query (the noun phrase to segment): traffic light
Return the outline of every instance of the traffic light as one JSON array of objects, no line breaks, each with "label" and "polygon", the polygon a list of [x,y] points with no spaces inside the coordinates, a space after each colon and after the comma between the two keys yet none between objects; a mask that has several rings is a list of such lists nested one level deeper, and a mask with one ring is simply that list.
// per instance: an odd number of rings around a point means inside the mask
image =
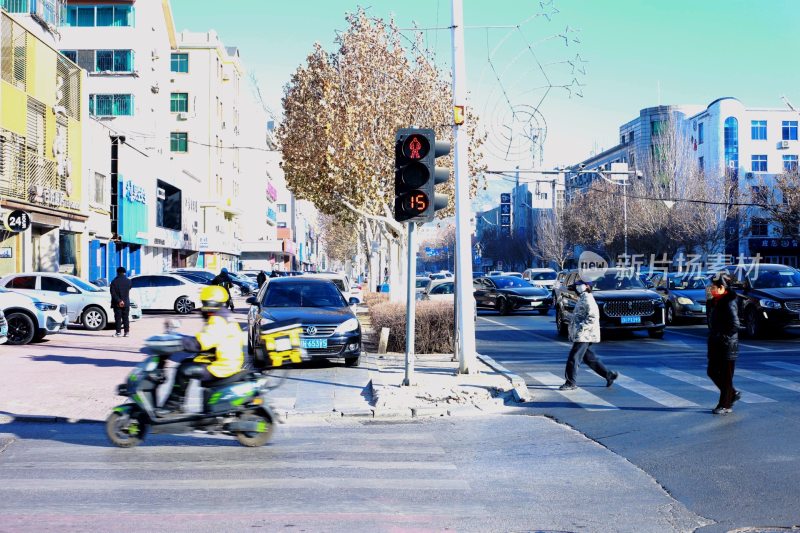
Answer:
[{"label": "traffic light", "polygon": [[435,212],[448,206],[448,200],[446,195],[435,193],[435,185],[449,180],[449,169],[435,167],[435,158],[449,154],[451,145],[447,142],[436,142],[433,129],[405,128],[397,131],[395,146],[395,194],[394,211],[396,220],[402,222],[430,222],[434,220]]}]

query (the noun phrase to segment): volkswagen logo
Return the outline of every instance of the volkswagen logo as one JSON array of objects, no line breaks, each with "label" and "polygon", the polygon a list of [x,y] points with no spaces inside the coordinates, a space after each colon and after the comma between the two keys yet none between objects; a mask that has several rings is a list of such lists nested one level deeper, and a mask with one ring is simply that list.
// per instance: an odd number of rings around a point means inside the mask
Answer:
[{"label": "volkswagen logo", "polygon": [[314,326],[308,326],[305,331],[306,331],[306,334],[311,335],[316,335],[317,331],[317,328]]}]

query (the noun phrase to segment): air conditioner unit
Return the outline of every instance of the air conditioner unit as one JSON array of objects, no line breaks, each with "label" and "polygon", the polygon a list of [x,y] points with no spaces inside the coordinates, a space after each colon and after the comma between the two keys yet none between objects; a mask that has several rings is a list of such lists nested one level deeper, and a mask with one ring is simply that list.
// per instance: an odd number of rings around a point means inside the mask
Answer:
[{"label": "air conditioner unit", "polygon": [[754,173],[752,172],[749,172],[745,173],[745,178],[748,179],[753,179],[754,175]]},{"label": "air conditioner unit", "polygon": [[187,120],[189,118],[187,113],[178,113],[177,115],[177,119],[183,121]]},{"label": "air conditioner unit", "polygon": [[157,187],[157,198],[163,200],[166,198],[165,189],[159,187],[158,189]]},{"label": "air conditioner unit", "polygon": [[780,140],[779,148],[784,149],[788,149],[789,147],[789,141],[787,140],[782,140],[781,142]]}]

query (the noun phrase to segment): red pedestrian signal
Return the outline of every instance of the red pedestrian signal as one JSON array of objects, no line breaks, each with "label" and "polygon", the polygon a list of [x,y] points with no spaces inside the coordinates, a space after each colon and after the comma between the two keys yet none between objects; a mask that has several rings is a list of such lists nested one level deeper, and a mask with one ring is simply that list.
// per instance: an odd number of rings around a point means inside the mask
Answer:
[{"label": "red pedestrian signal", "polygon": [[406,128],[397,131],[395,142],[395,203],[394,207],[395,219],[402,222],[429,222],[434,219],[435,211],[447,206],[447,196],[435,193],[435,185],[449,180],[449,170],[435,167],[435,158],[449,154],[450,143],[436,142],[434,131],[430,129]]}]

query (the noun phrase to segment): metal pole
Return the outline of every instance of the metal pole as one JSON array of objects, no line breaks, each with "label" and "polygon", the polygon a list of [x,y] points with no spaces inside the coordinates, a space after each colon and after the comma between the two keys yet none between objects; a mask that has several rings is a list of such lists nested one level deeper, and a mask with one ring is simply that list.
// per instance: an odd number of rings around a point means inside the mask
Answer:
[{"label": "metal pole", "polygon": [[628,240],[627,217],[627,196],[626,192],[627,180],[627,176],[624,182],[623,180],[623,193],[624,215],[624,249],[625,261],[628,262]]},{"label": "metal pole", "polygon": [[[459,305],[469,307],[473,297],[472,293],[470,223],[471,205],[469,195],[470,179],[468,165],[468,139],[465,125],[456,124],[453,128],[454,150],[456,228],[456,258],[455,271],[456,297]],[[466,73],[465,64],[463,10],[462,0],[452,0],[452,38],[453,106],[466,106]],[[458,348],[459,373],[468,374],[475,366],[475,326],[473,314],[463,310],[457,314],[456,332],[460,340]]]},{"label": "metal pole", "polygon": [[407,288],[406,338],[405,363],[405,377],[403,383],[404,387],[413,385],[413,379],[415,356],[415,314],[416,292],[415,288],[416,268],[416,254],[414,238],[415,223],[411,222],[407,224],[408,230],[408,262],[407,271],[408,275]]}]

